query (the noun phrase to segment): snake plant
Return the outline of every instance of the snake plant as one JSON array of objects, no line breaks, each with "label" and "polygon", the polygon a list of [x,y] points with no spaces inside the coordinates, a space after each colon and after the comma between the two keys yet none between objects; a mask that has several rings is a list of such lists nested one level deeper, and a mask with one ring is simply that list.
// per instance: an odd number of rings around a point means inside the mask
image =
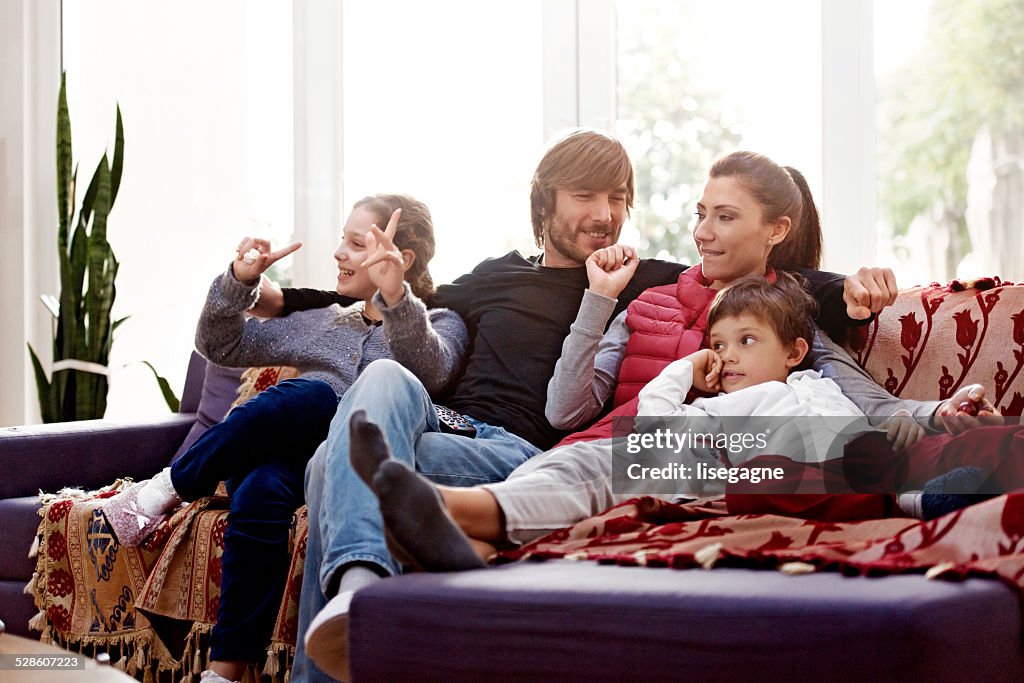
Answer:
[{"label": "snake plant", "polygon": [[[71,127],[66,95],[66,75],[62,74],[57,116],[56,155],[57,162],[58,248],[61,288],[53,344],[54,369],[49,378],[30,343],[29,350],[35,374],[42,417],[45,423],[100,418],[105,413],[108,388],[106,370],[114,332],[125,319],[113,320],[111,314],[116,292],[115,279],[119,264],[107,240],[107,219],[116,198],[122,174],[124,141],[121,113],[117,107],[115,144],[111,161],[104,152],[87,188],[75,222],[76,165],[73,170]],[[168,406],[176,411],[178,402],[167,382],[147,363],[156,377]]]}]

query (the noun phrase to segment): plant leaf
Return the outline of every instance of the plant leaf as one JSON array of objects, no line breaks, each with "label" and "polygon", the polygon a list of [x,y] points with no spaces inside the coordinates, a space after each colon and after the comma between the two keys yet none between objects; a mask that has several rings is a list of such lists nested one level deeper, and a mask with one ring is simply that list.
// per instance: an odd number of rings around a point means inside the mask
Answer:
[{"label": "plant leaf", "polygon": [[75,358],[86,350],[78,330],[85,330],[84,312],[82,297],[83,285],[87,267],[89,239],[84,225],[80,223],[76,229],[72,239],[69,263],[70,276],[68,286],[61,291],[61,310],[59,342],[61,349],[60,358]]},{"label": "plant leaf", "polygon": [[56,416],[56,407],[53,403],[53,397],[51,391],[51,383],[47,377],[40,361],[31,344],[27,344],[31,359],[35,375],[38,397],[42,419],[46,423],[51,423],[57,421]]},{"label": "plant leaf", "polygon": [[115,143],[113,156],[111,164],[111,194],[110,207],[112,207],[116,199],[121,179],[123,167],[123,156],[124,140],[122,120],[120,109],[118,103],[116,113],[116,124]]},{"label": "plant leaf", "polygon": [[58,212],[59,220],[58,245],[66,249],[68,232],[72,217],[73,208],[72,199],[69,195],[72,171],[72,144],[70,120],[66,94],[66,73],[62,73],[58,104],[56,141]]},{"label": "plant leaf", "polygon": [[163,377],[158,374],[153,365],[146,361],[142,361],[152,372],[157,381],[166,403],[172,412],[177,413],[180,408],[180,401],[171,388],[169,382]]},{"label": "plant leaf", "polygon": [[101,319],[109,320],[109,312],[112,304],[110,284],[113,278],[108,261],[111,251],[106,239],[106,224],[110,206],[110,173],[105,154],[97,170],[99,177],[92,224],[88,242],[88,289],[86,293],[85,313],[87,321],[87,339],[86,346],[88,357],[81,360],[97,361],[108,332],[107,323],[100,324]]},{"label": "plant leaf", "polygon": [[83,198],[82,206],[79,212],[79,226],[84,227],[88,226],[90,218],[91,218],[100,176],[100,165],[106,165],[105,159],[101,159],[97,166],[89,185]]}]

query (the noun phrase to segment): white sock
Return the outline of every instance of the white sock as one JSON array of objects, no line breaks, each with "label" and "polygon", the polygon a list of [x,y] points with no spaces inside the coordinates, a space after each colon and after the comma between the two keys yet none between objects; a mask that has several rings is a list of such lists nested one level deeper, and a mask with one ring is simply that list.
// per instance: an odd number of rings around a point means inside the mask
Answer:
[{"label": "white sock", "polygon": [[923,514],[921,504],[922,497],[923,495],[921,491],[911,491],[897,494],[897,506],[906,514],[917,519],[923,519]]},{"label": "white sock", "polygon": [[138,493],[137,500],[139,507],[144,513],[152,515],[165,513],[180,504],[182,500],[173,487],[170,477],[170,467],[164,469],[154,477],[146,482]]},{"label": "white sock", "polygon": [[343,592],[353,592],[382,579],[376,572],[362,565],[354,565],[345,570],[341,577],[338,590],[339,595]]}]

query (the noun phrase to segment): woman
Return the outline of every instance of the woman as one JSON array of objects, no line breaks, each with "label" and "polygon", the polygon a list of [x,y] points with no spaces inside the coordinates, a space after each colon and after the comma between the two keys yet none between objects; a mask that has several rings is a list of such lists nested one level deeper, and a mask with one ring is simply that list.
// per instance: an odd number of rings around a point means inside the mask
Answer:
[{"label": "woman", "polygon": [[230,268],[214,280],[197,328],[197,349],[211,361],[225,366],[294,365],[304,376],[285,381],[258,394],[204,434],[181,458],[151,480],[138,483],[111,499],[101,508],[116,537],[123,545],[137,545],[181,502],[212,495],[221,479],[227,481],[231,499],[222,565],[223,574],[218,619],[211,636],[211,668],[203,680],[238,680],[249,662],[259,661],[265,650],[281,598],[289,562],[287,540],[293,512],[303,504],[303,479],[306,464],[326,435],[340,397],[371,361],[391,357],[416,374],[430,391],[440,391],[457,371],[469,339],[460,316],[445,309],[425,309],[434,289],[427,267],[435,248],[431,217],[425,204],[404,195],[377,195],[357,201],[344,226],[342,240],[334,254],[339,270],[337,292],[357,301],[346,307],[335,305],[262,322],[245,316],[258,297],[262,273],[274,262],[302,246],[298,243],[272,253],[266,240],[244,239]]},{"label": "woman", "polygon": [[[466,489],[436,487],[451,518],[437,512],[438,497],[426,482],[386,461],[386,448],[378,439],[373,425],[353,419],[353,440],[358,433],[363,448],[351,450],[360,472],[381,499],[382,512],[390,532],[405,550],[428,569],[457,569],[483,565],[479,557],[493,552],[493,544],[507,541],[524,542],[555,529],[563,528],[619,502],[611,489],[610,441],[612,420],[619,415],[636,415],[637,393],[672,361],[697,351],[704,343],[707,308],[717,291],[737,279],[754,275],[774,278],[775,269],[817,268],[821,250],[821,227],[807,184],[797,171],[780,167],[761,155],[739,151],[715,162],[698,207],[694,235],[702,263],[684,272],[676,284],[649,289],[628,307],[624,322],[617,319],[603,338],[599,334],[607,319],[593,309],[611,310],[600,297],[588,296],[564,346],[561,360],[549,388],[547,417],[557,426],[572,427],[594,418],[614,391],[615,411],[586,431],[566,438],[558,447],[523,464],[505,482]],[[627,247],[614,247],[592,255],[593,266],[608,271],[627,268],[634,255]],[[458,528],[469,537],[477,553],[470,552]]]}]

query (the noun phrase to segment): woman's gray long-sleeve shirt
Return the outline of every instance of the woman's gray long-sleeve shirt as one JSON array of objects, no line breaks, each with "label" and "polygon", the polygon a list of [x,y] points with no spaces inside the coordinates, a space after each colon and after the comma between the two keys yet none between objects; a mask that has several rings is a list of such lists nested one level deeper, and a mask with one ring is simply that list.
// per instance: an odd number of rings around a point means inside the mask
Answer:
[{"label": "woman's gray long-sleeve shirt", "polygon": [[344,308],[336,304],[325,308],[296,312],[283,318],[264,320],[249,318],[244,314],[257,301],[260,285],[250,286],[240,283],[230,268],[213,281],[197,327],[196,347],[210,362],[229,367],[287,365],[295,367],[307,378],[324,380],[341,396],[370,362],[383,358],[393,358],[416,375],[431,394],[441,390],[456,376],[468,345],[468,333],[462,318],[448,309],[427,309],[405,284],[405,298],[393,307],[387,307],[378,291],[372,302],[384,319],[382,325],[367,324],[362,315],[364,304],[360,302]]}]

